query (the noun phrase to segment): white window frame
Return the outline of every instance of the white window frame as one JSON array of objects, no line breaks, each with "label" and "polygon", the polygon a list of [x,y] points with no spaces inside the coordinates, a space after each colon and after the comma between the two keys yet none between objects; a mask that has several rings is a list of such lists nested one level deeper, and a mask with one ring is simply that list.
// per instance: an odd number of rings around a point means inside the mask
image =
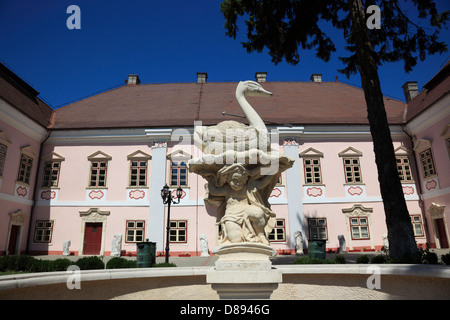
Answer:
[{"label": "white window frame", "polygon": [[[188,238],[187,240],[188,230],[188,220],[182,219],[178,220],[170,220],[169,241],[169,243],[178,244],[187,244]],[[184,237],[184,240],[180,240],[181,237]]]},{"label": "white window frame", "polygon": [[272,242],[285,242],[286,240],[286,224],[285,219],[276,219],[276,223],[275,226],[269,235],[269,241]]},{"label": "white window frame", "polygon": [[[145,220],[126,220],[126,228],[125,233],[126,237],[125,239],[125,243],[132,243],[143,242],[145,239],[145,231],[146,227]],[[131,241],[129,237],[133,237],[131,239]]]}]

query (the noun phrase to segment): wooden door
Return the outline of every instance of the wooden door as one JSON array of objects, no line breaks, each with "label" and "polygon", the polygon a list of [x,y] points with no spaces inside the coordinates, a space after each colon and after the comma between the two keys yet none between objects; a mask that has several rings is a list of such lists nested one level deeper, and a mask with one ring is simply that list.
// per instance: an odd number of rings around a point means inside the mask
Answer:
[{"label": "wooden door", "polygon": [[19,238],[20,230],[20,226],[16,225],[12,225],[11,227],[9,243],[8,248],[8,254],[10,255],[17,254],[16,250]]},{"label": "wooden door", "polygon": [[86,223],[85,228],[84,243],[84,247],[83,254],[86,255],[100,255],[102,236],[102,224],[101,222],[99,223]]},{"label": "wooden door", "polygon": [[443,219],[443,218],[439,219],[436,219],[436,224],[441,248],[449,248],[449,245],[446,233],[445,226]]}]

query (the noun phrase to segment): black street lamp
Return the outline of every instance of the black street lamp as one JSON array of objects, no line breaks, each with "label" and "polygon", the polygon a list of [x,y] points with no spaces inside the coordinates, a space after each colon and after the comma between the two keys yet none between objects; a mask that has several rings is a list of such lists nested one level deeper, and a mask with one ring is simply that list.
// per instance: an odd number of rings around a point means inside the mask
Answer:
[{"label": "black street lamp", "polygon": [[183,191],[181,187],[178,187],[176,191],[176,196],[178,200],[176,203],[174,200],[176,198],[172,197],[172,196],[168,186],[166,182],[165,186],[161,190],[161,196],[163,200],[163,203],[168,205],[167,223],[166,232],[166,243],[165,252],[166,250],[165,262],[168,263],[169,261],[169,244],[170,222],[170,209],[171,203],[175,204],[179,203],[183,194]]}]

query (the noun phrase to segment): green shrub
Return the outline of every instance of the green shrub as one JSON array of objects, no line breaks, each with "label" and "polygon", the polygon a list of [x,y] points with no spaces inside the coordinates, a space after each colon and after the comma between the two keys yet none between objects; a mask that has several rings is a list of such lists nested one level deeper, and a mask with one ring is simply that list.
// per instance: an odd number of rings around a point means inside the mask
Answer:
[{"label": "green shrub", "polygon": [[442,262],[447,265],[450,265],[450,252],[446,254],[443,254],[441,257]]},{"label": "green shrub", "polygon": [[332,259],[327,259],[311,258],[307,256],[306,256],[298,258],[294,262],[294,264],[335,264],[337,263],[336,260]]},{"label": "green shrub", "polygon": [[129,260],[121,257],[113,257],[108,261],[106,265],[106,269],[110,269],[129,268],[137,268],[137,261],[133,260]]},{"label": "green shrub", "polygon": [[428,242],[425,246],[425,249],[421,247],[419,248],[420,262],[423,264],[438,264],[438,257],[436,253],[434,252],[430,252],[429,249]]},{"label": "green shrub", "polygon": [[368,264],[369,262],[369,257],[366,255],[362,255],[358,257],[356,262],[359,264]]},{"label": "green shrub", "polygon": [[66,258],[59,258],[51,262],[51,269],[53,269],[49,271],[67,271],[68,267],[73,264],[76,264],[70,260]]},{"label": "green shrub", "polygon": [[39,259],[38,261],[37,259],[33,261],[30,268],[30,272],[48,272],[52,271],[52,261],[50,260],[43,260]]},{"label": "green shrub", "polygon": [[172,263],[168,263],[164,262],[165,263],[156,263],[151,266],[153,267],[176,267],[176,264]]},{"label": "green shrub", "polygon": [[424,253],[421,258],[421,262],[424,264],[438,264],[438,257],[436,253],[427,251],[429,252]]},{"label": "green shrub", "polygon": [[15,260],[14,270],[17,271],[29,272],[31,268],[32,263],[36,260],[34,257],[26,255],[20,255],[16,256],[16,262]]},{"label": "green shrub", "polygon": [[388,262],[388,258],[387,256],[383,254],[379,254],[371,258],[370,263],[375,264],[383,264]]},{"label": "green shrub", "polygon": [[[66,271],[70,265],[77,265],[81,270],[98,269],[104,269],[105,265],[101,258],[93,256],[91,257],[83,257],[74,262],[66,258],[59,258],[55,260],[39,259],[26,255],[10,255],[6,256],[0,256],[0,272],[12,271],[29,272],[43,272],[62,271]],[[127,261],[120,267],[125,268],[130,268],[135,267],[136,261]]]},{"label": "green shrub", "polygon": [[12,271],[16,271],[16,267],[17,255],[9,255],[6,262],[6,270]]},{"label": "green shrub", "polygon": [[335,262],[338,264],[346,264],[346,261],[345,256],[338,254],[334,257]]},{"label": "green shrub", "polygon": [[27,272],[31,271],[31,267],[34,262],[36,260],[34,257],[26,255],[9,255],[7,256],[1,256],[0,259],[0,272],[11,271],[16,271]]},{"label": "green shrub", "polygon": [[10,266],[11,262],[10,260],[15,256],[7,256],[5,255],[0,257],[0,272],[5,272],[9,270],[10,270]]},{"label": "green shrub", "polygon": [[103,261],[100,257],[94,256],[91,256],[87,257],[83,257],[78,259],[75,264],[76,265],[81,269],[79,270],[87,270],[100,269],[104,269],[105,265]]}]

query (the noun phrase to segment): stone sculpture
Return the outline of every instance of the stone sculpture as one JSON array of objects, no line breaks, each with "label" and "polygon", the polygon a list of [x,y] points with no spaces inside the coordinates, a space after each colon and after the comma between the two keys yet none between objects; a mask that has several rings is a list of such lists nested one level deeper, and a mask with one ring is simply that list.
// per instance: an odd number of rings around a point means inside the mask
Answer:
[{"label": "stone sculpture", "polygon": [[384,250],[387,251],[389,250],[389,243],[388,236],[387,234],[383,234],[382,237],[384,246]]},{"label": "stone sculpture", "polygon": [[201,255],[202,257],[206,257],[210,256],[209,253],[208,245],[208,241],[207,236],[202,234],[201,236],[200,234],[200,243]]},{"label": "stone sculpture", "polygon": [[294,234],[296,245],[296,255],[302,255],[304,254],[303,247],[303,239],[302,232],[298,231],[297,230]]},{"label": "stone sculpture", "polygon": [[267,299],[282,280],[282,273],[278,270],[272,269],[269,257],[276,255],[276,251],[269,245],[268,236],[275,225],[275,214],[271,209],[268,199],[282,172],[292,166],[293,159],[279,154],[270,148],[269,134],[263,121],[247,101],[245,97],[250,95],[271,96],[272,94],[262,88],[260,84],[253,81],[245,81],[238,84],[236,91],[237,101],[248,121],[248,126],[235,121],[225,121],[211,127],[196,127],[194,133],[195,144],[203,151],[204,156],[188,161],[189,171],[199,174],[207,181],[205,202],[217,206],[217,224],[219,228],[219,246],[212,251],[220,257],[215,264],[215,269],[207,271],[207,281],[218,293],[221,299],[239,298],[252,299]]},{"label": "stone sculpture", "polygon": [[346,241],[344,237],[344,235],[338,235],[339,247],[339,252],[346,252]]},{"label": "stone sculpture", "polygon": [[71,242],[72,241],[68,240],[63,243],[63,256],[69,256],[70,254],[70,250]]},{"label": "stone sculpture", "polygon": [[111,256],[114,257],[120,257],[122,244],[122,235],[120,234],[114,234],[114,236],[112,242]]},{"label": "stone sculpture", "polygon": [[270,140],[267,129],[263,121],[245,98],[247,96],[259,96],[263,97],[272,96],[272,93],[262,88],[259,83],[252,81],[245,81],[238,84],[236,91],[236,98],[240,107],[250,124],[249,126],[235,121],[224,121],[214,126],[196,126],[194,133],[194,140],[197,146],[206,154],[222,154],[223,152],[232,150],[239,151],[258,149],[266,151],[270,149]]},{"label": "stone sculpture", "polygon": [[235,121],[225,121],[211,127],[196,127],[194,136],[197,144],[206,154],[200,158],[189,160],[189,170],[200,175],[208,181],[206,186],[207,192],[206,201],[217,206],[217,222],[220,226],[219,244],[225,244],[247,242],[269,245],[268,236],[275,225],[275,213],[271,210],[268,199],[282,172],[291,167],[293,163],[292,159],[270,149],[269,135],[265,124],[256,112],[245,99],[246,95],[261,96],[268,96],[273,95],[262,88],[260,84],[253,81],[239,82],[236,92],[236,98],[250,125],[248,126]]}]

